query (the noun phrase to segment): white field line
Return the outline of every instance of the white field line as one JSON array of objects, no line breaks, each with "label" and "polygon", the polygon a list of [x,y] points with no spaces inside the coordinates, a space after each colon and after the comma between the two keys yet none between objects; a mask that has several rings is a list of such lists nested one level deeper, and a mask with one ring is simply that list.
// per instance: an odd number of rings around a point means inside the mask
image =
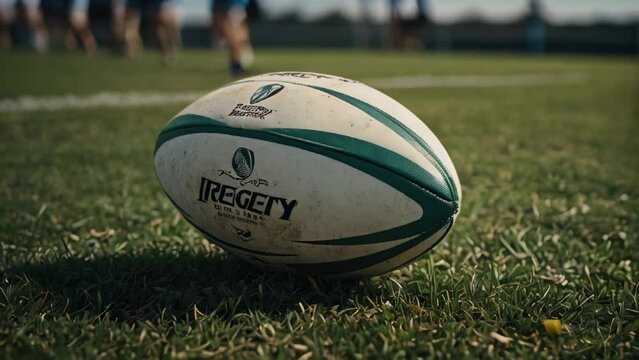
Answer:
[{"label": "white field line", "polygon": [[87,95],[73,95],[35,96],[23,96],[13,99],[0,99],[0,112],[10,112],[49,111],[73,109],[82,109],[102,107],[131,107],[160,105],[178,103],[188,103],[204,95],[204,91],[198,92],[179,92],[175,93],[149,92],[103,92]]},{"label": "white field line", "polygon": [[[188,92],[103,92],[85,95],[22,96],[15,98],[0,99],[0,113],[5,112],[54,111],[59,110],[97,108],[102,107],[134,107],[186,103],[193,101],[204,95],[205,91],[190,91]],[[542,74],[483,75],[452,75],[448,76],[430,75],[400,76],[368,79],[363,82],[374,87],[382,89],[442,88],[503,87],[539,86],[555,84],[577,84],[585,82],[587,75],[580,73],[561,73],[551,74]]]},{"label": "white field line", "polygon": [[489,88],[490,87],[512,87],[539,86],[557,84],[577,84],[585,82],[587,76],[583,73],[569,72],[563,72],[565,73],[527,74],[493,75],[453,75],[443,76],[425,75],[403,76],[380,78],[374,78],[364,82],[374,87],[385,89],[437,88],[448,87],[454,88],[475,87]]}]

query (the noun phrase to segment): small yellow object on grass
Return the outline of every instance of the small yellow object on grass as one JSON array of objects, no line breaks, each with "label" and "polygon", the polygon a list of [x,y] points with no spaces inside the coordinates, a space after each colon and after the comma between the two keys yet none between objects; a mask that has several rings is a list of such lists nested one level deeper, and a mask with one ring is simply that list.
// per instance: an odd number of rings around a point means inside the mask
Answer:
[{"label": "small yellow object on grass", "polygon": [[547,333],[558,336],[559,335],[561,335],[562,331],[561,321],[556,319],[547,319],[542,322]]}]

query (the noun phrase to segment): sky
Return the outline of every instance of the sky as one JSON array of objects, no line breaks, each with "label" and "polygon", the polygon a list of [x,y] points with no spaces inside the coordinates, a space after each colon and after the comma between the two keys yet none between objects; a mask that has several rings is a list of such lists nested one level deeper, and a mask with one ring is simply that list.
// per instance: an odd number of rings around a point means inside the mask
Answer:
[{"label": "sky", "polygon": [[[571,23],[576,24],[585,24],[600,20],[618,22],[639,21],[639,0],[541,0],[546,18],[551,22],[557,24]],[[388,17],[388,0],[258,0],[267,18],[274,18],[292,12],[297,13],[302,19],[312,20],[337,11],[352,19],[359,19],[364,13],[362,4],[367,6],[366,14],[376,22],[384,22]],[[429,6],[431,17],[434,21],[441,23],[451,23],[470,15],[477,15],[489,21],[504,22],[520,16],[526,11],[528,0],[429,0]],[[181,0],[182,8],[182,17],[185,22],[198,22],[203,23],[208,21],[208,0]],[[415,1],[411,0],[400,0],[402,11],[407,14],[414,12],[416,8]]]}]

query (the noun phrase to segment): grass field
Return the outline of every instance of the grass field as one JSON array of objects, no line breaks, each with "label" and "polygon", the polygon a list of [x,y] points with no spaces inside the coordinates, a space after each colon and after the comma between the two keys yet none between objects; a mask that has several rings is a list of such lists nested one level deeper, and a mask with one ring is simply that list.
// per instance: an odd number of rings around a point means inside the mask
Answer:
[{"label": "grass field", "polygon": [[[257,71],[302,70],[331,73],[357,79],[404,75],[486,75],[579,73],[583,79],[580,83],[492,87],[443,87],[385,90],[422,118],[448,148],[462,181],[464,199],[457,225],[446,240],[414,264],[383,277],[355,282],[333,282],[288,274],[263,273],[209,244],[179,216],[162,192],[153,172],[152,157],[155,139],[162,126],[186,104],[0,113],[0,358],[71,357],[146,357],[391,358],[471,358],[493,356],[535,358],[639,358],[639,189],[639,65],[634,59],[562,57],[532,58],[509,55],[451,55],[273,50],[257,52]],[[176,65],[166,68],[154,52],[130,61],[103,54],[91,58],[62,54],[0,53],[0,99],[31,95],[89,94],[105,91],[208,91],[230,81],[223,55],[204,52],[184,52]],[[544,330],[543,319],[561,319],[564,333],[555,337]]]}]

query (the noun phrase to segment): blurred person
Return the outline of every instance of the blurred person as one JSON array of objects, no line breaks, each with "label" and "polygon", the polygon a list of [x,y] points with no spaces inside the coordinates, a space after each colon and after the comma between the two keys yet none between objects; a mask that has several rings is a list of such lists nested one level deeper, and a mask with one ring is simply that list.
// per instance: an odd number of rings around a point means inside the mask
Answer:
[{"label": "blurred person", "polygon": [[540,0],[529,0],[529,10],[526,18],[527,34],[527,45],[529,52],[539,54],[545,52],[545,40],[546,36],[545,31],[545,23],[543,13],[542,5]]},{"label": "blurred person", "polygon": [[406,48],[419,49],[423,47],[422,30],[428,24],[429,18],[429,11],[428,0],[415,0],[417,8],[417,13],[412,18],[402,17],[400,10],[401,0],[389,0],[391,13],[390,20],[390,46],[394,48]]},{"label": "blurred person", "polygon": [[90,27],[89,17],[89,13],[90,0],[42,0],[42,6],[48,21],[52,22],[53,27],[60,31],[64,47],[69,51],[75,51],[78,46],[78,38],[84,51],[88,56],[94,54],[97,48],[97,43]]},{"label": "blurred person", "polygon": [[158,41],[165,63],[169,64],[175,61],[177,52],[177,48],[180,44],[180,31],[177,16],[177,0],[128,0],[126,7],[124,36],[125,48],[125,53],[129,56],[135,56],[142,50],[142,40],[140,34],[140,25],[142,16],[149,16],[153,25],[154,33]]},{"label": "blurred person", "polygon": [[22,6],[27,25],[32,33],[33,37],[33,46],[37,51],[42,52],[47,51],[49,35],[46,27],[44,23],[39,0],[0,0],[0,46],[7,48],[11,48],[13,44],[11,37],[10,28],[16,16],[16,9],[20,2]]},{"label": "blurred person", "polygon": [[97,46],[95,38],[90,27],[89,16],[89,4],[90,0],[69,0],[70,3],[68,15],[69,16],[68,21],[69,26],[67,32],[67,38],[72,39],[71,43],[73,47],[67,49],[75,50],[75,38],[78,37],[86,54],[91,55],[95,53]]},{"label": "blurred person", "polygon": [[229,70],[232,76],[239,76],[245,73],[246,69],[251,66],[254,61],[253,51],[250,42],[250,36],[247,21],[247,14],[246,10],[249,0],[211,0],[212,23],[211,21],[212,30],[211,33],[215,36],[216,34],[224,39],[228,45],[230,58]]},{"label": "blurred person", "polygon": [[160,5],[155,15],[156,19],[155,29],[158,40],[166,63],[173,63],[176,59],[177,53],[177,49],[181,44],[180,26],[178,21],[177,12],[177,0],[160,0]]},{"label": "blurred person", "polygon": [[417,6],[417,14],[413,17],[402,22],[403,41],[403,46],[407,48],[418,49],[423,49],[424,45],[423,32],[424,28],[429,24],[430,16],[428,0],[416,0]]},{"label": "blurred person", "polygon": [[111,5],[111,30],[113,41],[113,46],[115,51],[119,53],[119,52],[123,51],[124,43],[125,24],[126,6],[126,0],[111,0],[110,7]]},{"label": "blurred person", "polygon": [[140,28],[142,5],[141,0],[126,0],[123,29],[124,52],[126,56],[132,57],[138,55],[142,46],[142,42],[140,34]]},{"label": "blurred person", "polygon": [[400,45],[401,32],[400,25],[400,18],[399,0],[389,0],[390,12],[390,23],[389,21],[390,38],[388,39],[390,48],[398,48]]}]

